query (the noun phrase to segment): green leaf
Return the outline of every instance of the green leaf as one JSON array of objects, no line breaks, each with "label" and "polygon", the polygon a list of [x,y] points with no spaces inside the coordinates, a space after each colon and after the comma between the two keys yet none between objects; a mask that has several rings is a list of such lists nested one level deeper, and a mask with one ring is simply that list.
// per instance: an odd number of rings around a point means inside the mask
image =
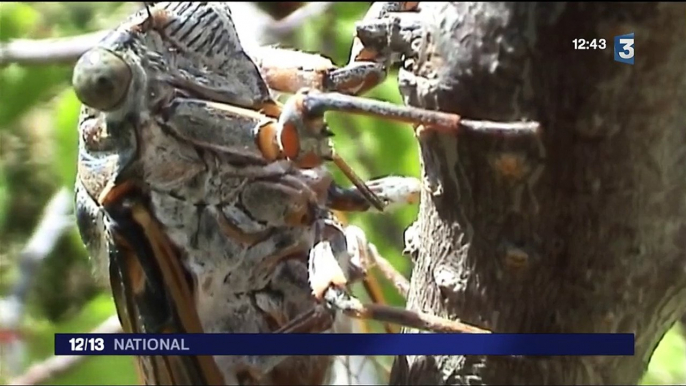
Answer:
[{"label": "green leaf", "polygon": [[0,128],[4,128],[24,114],[38,102],[48,97],[55,87],[61,83],[66,85],[70,69],[58,66],[49,66],[33,67],[29,68],[12,65],[0,71],[0,87],[2,98],[2,104],[0,104]]},{"label": "green leaf", "polygon": [[365,2],[338,2],[334,4],[331,12],[336,15],[336,19],[344,21],[349,20],[360,20],[369,8],[369,3]]},{"label": "green leaf", "polygon": [[0,228],[4,221],[7,211],[7,204],[9,200],[9,191],[7,187],[7,179],[5,174],[4,167],[2,163],[0,163]]},{"label": "green leaf", "polygon": [[0,41],[6,41],[10,39],[23,37],[40,21],[40,14],[29,4],[21,2],[0,2]]},{"label": "green leaf", "polygon": [[55,136],[56,142],[56,151],[57,161],[53,164],[56,168],[55,172],[59,175],[63,184],[70,187],[74,185],[76,171],[78,152],[78,136],[77,127],[80,108],[80,102],[74,93],[72,88],[68,88],[60,95],[54,108],[55,112],[54,115],[57,119]]},{"label": "green leaf", "polygon": [[640,384],[647,385],[683,384],[686,379],[686,372],[683,364],[685,360],[686,346],[679,323],[668,331],[662,339],[654,352],[646,372]]},{"label": "green leaf", "polygon": [[[56,325],[38,322],[34,324],[29,343],[29,348],[34,362],[54,354],[54,333],[81,333],[91,331],[106,319],[115,314],[114,305],[110,294],[103,294],[88,303],[81,312],[66,322]],[[56,385],[133,385],[137,384],[136,373],[133,357],[121,356],[112,357],[102,356],[89,357],[63,374],[51,379],[49,384]]]}]

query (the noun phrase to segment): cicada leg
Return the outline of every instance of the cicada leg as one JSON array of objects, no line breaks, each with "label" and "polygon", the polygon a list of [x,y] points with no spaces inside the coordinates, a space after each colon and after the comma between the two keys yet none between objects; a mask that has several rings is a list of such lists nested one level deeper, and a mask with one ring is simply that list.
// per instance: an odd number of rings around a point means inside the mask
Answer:
[{"label": "cicada leg", "polygon": [[323,299],[333,308],[342,312],[351,317],[363,319],[369,319],[391,323],[415,329],[446,333],[490,333],[490,331],[455,320],[452,320],[419,311],[408,310],[403,308],[374,304],[364,304],[347,292],[339,288],[331,287],[324,294]]},{"label": "cicada leg", "polygon": [[384,119],[412,124],[416,126],[423,125],[425,130],[458,134],[463,131],[476,131],[506,136],[517,135],[528,135],[537,132],[540,126],[539,122],[497,122],[465,119],[456,114],[398,105],[392,103],[331,92],[322,92],[312,89],[302,89],[286,103],[279,120],[282,126],[291,127],[299,130],[298,134],[304,138],[313,137],[320,137],[324,134],[321,122],[325,113],[329,111],[336,111],[378,117]]},{"label": "cicada leg", "polygon": [[[421,186],[420,182],[417,178],[400,176],[388,176],[364,182],[370,191],[378,197],[383,204],[384,208],[392,210],[401,206],[413,204],[418,202]],[[371,210],[371,205],[358,187],[343,188],[336,184],[331,184],[328,191],[328,200],[327,207],[334,210],[348,212],[356,212]]]},{"label": "cicada leg", "polygon": [[276,91],[288,93],[294,93],[304,87],[313,88],[325,91],[333,91],[355,95],[363,93],[375,87],[385,79],[386,73],[384,66],[373,62],[354,62],[342,67],[335,66],[330,60],[319,55],[275,47],[259,47],[251,50],[250,54],[260,70],[264,79],[270,88]]},{"label": "cicada leg", "polygon": [[385,80],[391,52],[399,52],[396,41],[403,41],[402,36],[408,36],[406,25],[411,29],[412,23],[396,23],[397,27],[389,35],[388,28],[379,27],[393,22],[380,21],[391,12],[400,14],[399,20],[404,19],[404,12],[416,10],[418,2],[376,2],[370,8],[366,15],[358,24],[349,63],[342,67],[337,67],[330,60],[319,55],[273,47],[263,47],[253,48],[249,54],[257,65],[269,87],[274,90],[293,94],[304,87],[317,89],[323,91],[333,91],[353,95],[362,94],[377,86]]},{"label": "cicada leg", "polygon": [[[368,271],[377,265],[383,276],[390,280],[402,295],[406,296],[409,284],[406,278],[399,272],[384,258],[380,256],[373,245],[367,242],[364,231],[355,226],[348,226],[344,228],[336,224],[329,223],[325,226],[332,227],[333,232],[328,232],[329,244],[319,243],[311,253],[310,268],[310,280],[315,297],[322,299],[326,283],[334,283],[342,287],[356,281],[361,281],[372,302],[376,304],[386,304],[386,302],[377,279]],[[337,269],[340,264],[347,266],[347,270],[344,274],[347,281],[340,280],[328,280],[332,277],[340,278],[340,273]],[[389,333],[398,332],[390,323],[383,323],[385,331]],[[331,251],[328,250],[327,245],[331,245]]]},{"label": "cicada leg", "polygon": [[[365,304],[347,292],[347,288],[349,284],[362,278],[366,275],[365,260],[370,257],[368,253],[369,249],[363,234],[359,228],[349,227],[345,230],[333,223],[326,223],[322,232],[322,240],[310,251],[309,262],[309,278],[314,297],[326,303],[324,304],[351,317],[362,319],[370,319],[417,329],[439,332],[464,333],[489,333],[489,331],[471,325],[430,314],[381,304]],[[400,282],[400,288],[407,288],[407,281],[398,279],[399,273],[395,270],[388,272],[391,277]],[[379,256],[374,256],[378,265]]]},{"label": "cicada leg", "polygon": [[326,111],[336,111],[374,116],[386,119],[408,123],[423,127],[422,132],[432,131],[453,133],[457,134],[465,130],[479,131],[497,135],[530,135],[538,132],[539,126],[538,122],[519,122],[507,123],[480,121],[464,119],[456,114],[428,110],[407,106],[400,106],[390,103],[336,93],[324,93],[311,89],[302,89],[284,104],[275,130],[269,133],[274,137],[266,142],[277,144],[279,156],[296,161],[299,166],[306,168],[316,167],[325,161],[332,161],[360,191],[370,203],[378,209],[383,210],[383,202],[362,180],[335,151],[330,140],[332,135],[323,118]]},{"label": "cicada leg", "polygon": [[[354,253],[360,255],[359,261],[364,265],[360,268],[366,273],[361,281],[371,301],[378,304],[387,304],[379,283],[375,275],[368,272],[373,266],[377,266],[382,275],[393,283],[399,293],[405,296],[409,285],[403,275],[398,272],[387,260],[380,255],[373,244],[369,244],[362,230],[354,226],[347,226],[345,231],[349,247],[353,249]],[[389,176],[365,182],[369,189],[381,199],[386,209],[390,209],[418,202],[420,193],[421,185],[419,180],[413,177]],[[332,183],[329,189],[328,198],[328,207],[334,210],[347,212],[354,211],[366,211],[371,209],[371,205],[357,187],[344,188]],[[386,323],[383,328],[388,332],[397,332],[393,326]]]},{"label": "cicada leg", "polygon": [[369,276],[369,272],[372,268],[377,267],[379,271],[385,278],[391,282],[400,295],[405,299],[409,291],[409,281],[386,259],[380,255],[375,245],[368,241],[363,230],[353,225],[349,225],[344,230],[349,251],[352,251],[360,257],[351,258],[353,262],[360,262],[362,271]]},{"label": "cicada leg", "polygon": [[[330,249],[329,242],[336,242],[340,251],[344,244],[351,249],[339,259],[345,264],[346,260],[352,262],[352,271],[344,272],[338,271],[338,261],[330,265],[329,275],[337,275],[341,283],[347,282],[349,276],[361,280],[370,298],[374,303],[385,304],[385,300],[375,277],[367,274],[367,269],[377,265],[385,277],[389,278],[398,288],[406,288],[399,292],[406,293],[407,281],[392,266],[388,261],[378,255],[374,246],[369,244],[369,253],[364,235],[359,228],[351,226],[344,229],[336,223],[324,220],[325,231],[323,236],[330,238],[326,243],[318,243],[311,253],[315,256]],[[318,190],[317,186],[328,184],[326,208],[339,211],[367,211],[372,207],[357,187],[344,188],[339,186],[318,169],[313,169],[309,172],[302,171],[310,177],[307,184]],[[387,208],[391,208],[414,203],[418,201],[420,190],[420,181],[413,177],[389,176],[366,182],[366,184],[381,200]],[[332,318],[325,308],[320,308],[293,320],[278,332],[295,332],[322,331],[331,326]],[[387,332],[395,332],[389,325],[385,325]]]},{"label": "cicada leg", "polygon": [[395,63],[401,58],[397,57],[411,49],[412,38],[417,36],[416,32],[420,27],[417,17],[417,13],[419,2],[375,2],[361,20],[356,23],[356,35],[353,41],[349,63],[369,61],[377,63],[382,63],[387,67]]},{"label": "cicada leg", "polygon": [[[342,229],[345,236],[348,254],[350,259],[350,263],[355,265],[356,270],[362,273],[359,279],[372,303],[381,305],[388,304],[383,293],[380,283],[375,275],[369,271],[376,265],[380,266],[381,273],[397,287],[396,282],[400,281],[400,285],[407,282],[403,275],[396,270],[388,261],[379,255],[374,246],[368,243],[364,231],[355,226],[349,225]],[[388,323],[382,323],[384,330],[388,333],[397,333],[398,329],[395,325]],[[374,248],[376,255],[372,256],[370,253],[370,248]],[[406,291],[400,290],[401,295],[406,296]],[[377,258],[381,261],[380,265],[377,261]]]}]

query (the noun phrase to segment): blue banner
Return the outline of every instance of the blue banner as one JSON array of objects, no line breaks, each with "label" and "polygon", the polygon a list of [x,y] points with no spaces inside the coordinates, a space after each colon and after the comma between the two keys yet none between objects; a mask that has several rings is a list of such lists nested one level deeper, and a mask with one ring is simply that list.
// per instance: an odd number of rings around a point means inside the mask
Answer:
[{"label": "blue banner", "polygon": [[55,334],[55,355],[277,355],[281,356],[302,355],[476,355],[523,355],[550,356],[573,355],[634,355],[634,334],[454,334],[421,333],[417,334],[125,334]]}]

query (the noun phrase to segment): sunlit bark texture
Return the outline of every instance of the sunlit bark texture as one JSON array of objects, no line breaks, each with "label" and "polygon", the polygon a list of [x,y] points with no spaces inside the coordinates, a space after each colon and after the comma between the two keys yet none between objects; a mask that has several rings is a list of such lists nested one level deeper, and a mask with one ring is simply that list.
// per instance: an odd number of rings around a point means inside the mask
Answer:
[{"label": "sunlit bark texture", "polygon": [[[628,332],[637,334],[635,357],[399,357],[394,364],[392,384],[637,384],[659,339],[686,310],[686,84],[685,3],[433,3],[425,2],[422,11],[427,32],[419,57],[400,74],[401,91],[410,105],[455,112],[467,118],[503,121],[536,120],[542,124],[541,135],[508,139],[483,133],[426,135],[420,139],[423,176],[427,189],[422,196],[417,236],[408,246],[415,260],[408,308],[430,311],[501,332]],[[635,32],[635,66],[613,61],[613,36]],[[605,38],[606,49],[574,51],[572,41],[577,38]]]}]

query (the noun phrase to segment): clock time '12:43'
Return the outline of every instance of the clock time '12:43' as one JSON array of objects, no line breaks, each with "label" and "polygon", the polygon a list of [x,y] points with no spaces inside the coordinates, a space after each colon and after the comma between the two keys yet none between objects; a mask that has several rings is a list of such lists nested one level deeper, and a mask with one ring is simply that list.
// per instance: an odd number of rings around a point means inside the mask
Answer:
[{"label": "clock time '12:43'", "polygon": [[594,50],[598,49],[601,50],[607,47],[606,39],[588,39],[578,38],[573,40],[574,50]]}]

